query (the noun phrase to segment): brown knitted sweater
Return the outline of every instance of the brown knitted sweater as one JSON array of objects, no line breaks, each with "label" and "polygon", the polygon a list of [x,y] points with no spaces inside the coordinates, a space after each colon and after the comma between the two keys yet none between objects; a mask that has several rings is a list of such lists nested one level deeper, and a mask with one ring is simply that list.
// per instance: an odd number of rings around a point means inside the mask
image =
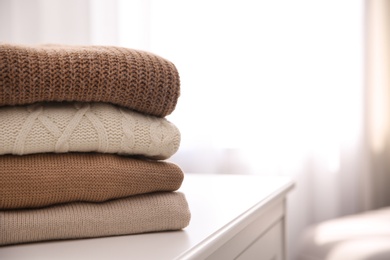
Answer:
[{"label": "brown knitted sweater", "polygon": [[143,159],[138,159],[109,154],[91,153],[70,153],[60,154],[48,153],[19,156],[13,155],[6,155],[0,156],[0,210],[38,207],[47,206],[59,203],[65,203],[77,201],[100,202],[132,195],[161,191],[174,191],[181,187],[184,175],[181,169],[173,163]]},{"label": "brown knitted sweater", "polygon": [[11,105],[22,105],[45,101],[55,101],[106,102],[125,107],[143,113],[161,117],[168,115],[174,110],[180,94],[180,82],[177,69],[170,61],[148,52],[119,47],[105,46],[80,46],[46,45],[33,46],[21,45],[0,44],[0,106]]}]

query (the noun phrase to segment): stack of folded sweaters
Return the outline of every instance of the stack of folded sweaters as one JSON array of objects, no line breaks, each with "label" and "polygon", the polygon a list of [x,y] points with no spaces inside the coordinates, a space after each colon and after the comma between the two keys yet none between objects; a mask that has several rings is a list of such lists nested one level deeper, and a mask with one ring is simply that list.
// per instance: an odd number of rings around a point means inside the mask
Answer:
[{"label": "stack of folded sweaters", "polygon": [[147,52],[112,46],[68,46],[48,45],[32,46],[0,44],[0,245],[5,245],[38,241],[98,237],[184,229],[190,222],[190,212],[184,193],[178,192],[184,177],[182,170],[176,165],[166,160],[178,150],[180,142],[180,133],[176,126],[164,118],[174,110],[180,93],[179,75],[175,65],[163,58]]}]

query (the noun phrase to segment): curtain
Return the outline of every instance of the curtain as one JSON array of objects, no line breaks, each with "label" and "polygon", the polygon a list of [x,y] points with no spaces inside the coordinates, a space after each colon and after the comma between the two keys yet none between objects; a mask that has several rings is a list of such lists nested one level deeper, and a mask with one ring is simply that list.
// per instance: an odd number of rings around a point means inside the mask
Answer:
[{"label": "curtain", "polygon": [[30,1],[22,0],[0,0],[0,41],[30,44],[43,43],[85,44],[91,43],[91,30],[89,21],[90,13],[90,3],[86,1],[71,0],[67,1],[35,0]]},{"label": "curtain", "polygon": [[[305,227],[320,221],[388,204],[387,185],[389,178],[387,173],[388,135],[388,74],[388,59],[383,59],[389,52],[375,53],[379,50],[376,44],[388,42],[388,34],[373,30],[379,18],[372,13],[376,1],[334,0],[305,0],[245,1],[122,0],[0,0],[0,23],[7,26],[0,26],[0,41],[24,43],[47,43],[119,45],[151,51],[171,60],[178,68],[181,79],[181,96],[175,111],[167,118],[180,128],[182,136],[181,148],[170,160],[181,166],[185,172],[218,174],[287,175],[295,181],[296,187],[288,198],[288,253],[290,259],[294,259],[297,239]],[[383,69],[379,71],[372,66],[379,62]]]},{"label": "curtain", "polygon": [[288,199],[288,254],[290,259],[294,259],[298,236],[306,227],[319,221],[363,211],[371,192],[366,183],[369,167],[365,152],[364,107],[364,1],[282,1],[202,1],[192,2],[168,0],[164,1],[151,1],[150,26],[150,50],[171,58],[180,70],[182,82],[182,94],[176,111],[170,117],[182,129],[183,141],[180,151],[171,159],[188,172],[202,172],[268,175],[289,175],[295,180],[296,187]]},{"label": "curtain", "polygon": [[365,113],[366,152],[367,162],[366,169],[367,173],[366,184],[367,196],[365,202],[366,208],[371,209],[390,205],[390,190],[389,192],[390,179],[390,80],[390,2],[385,0],[371,0],[366,2],[366,47],[366,64]]}]

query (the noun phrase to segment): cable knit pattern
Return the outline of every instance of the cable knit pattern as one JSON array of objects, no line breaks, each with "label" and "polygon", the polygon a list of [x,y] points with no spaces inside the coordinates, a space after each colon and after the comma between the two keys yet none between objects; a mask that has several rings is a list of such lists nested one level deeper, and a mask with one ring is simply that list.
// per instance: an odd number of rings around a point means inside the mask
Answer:
[{"label": "cable knit pattern", "polygon": [[57,153],[76,152],[88,152],[115,153],[123,155],[140,155],[154,159],[166,159],[173,155],[178,149],[180,144],[180,133],[177,127],[164,118],[146,115],[127,109],[104,103],[43,103],[26,106],[5,107],[0,110],[0,155],[6,154],[23,155],[28,154],[53,152]]},{"label": "cable knit pattern", "polygon": [[143,113],[161,117],[167,116],[174,110],[180,94],[180,81],[178,72],[174,64],[163,58],[148,52],[120,47],[102,46],[30,45],[0,44],[0,106],[13,105],[23,105],[46,101],[57,101],[101,102],[110,103],[121,106]]},{"label": "cable knit pattern", "polygon": [[36,209],[0,211],[0,245],[5,245],[50,240],[84,238],[132,234],[158,231],[179,230],[186,227],[189,223],[190,219],[190,214],[188,205],[184,195],[179,192],[162,192],[133,196],[101,203],[69,203],[61,205]]},{"label": "cable knit pattern", "polygon": [[133,195],[159,191],[174,191],[180,188],[184,177],[182,170],[175,164],[168,162],[133,158],[110,154],[90,153],[70,153],[62,154],[46,153],[20,156],[8,155],[0,156],[0,210],[49,206],[55,204],[79,201],[94,202],[100,202]]}]

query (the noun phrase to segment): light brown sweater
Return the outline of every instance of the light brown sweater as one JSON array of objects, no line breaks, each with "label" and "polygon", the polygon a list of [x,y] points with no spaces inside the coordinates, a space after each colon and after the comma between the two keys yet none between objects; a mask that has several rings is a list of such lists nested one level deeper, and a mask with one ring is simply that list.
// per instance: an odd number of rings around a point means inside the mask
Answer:
[{"label": "light brown sweater", "polygon": [[161,192],[157,193],[139,195],[121,199],[117,199],[102,203],[72,203],[37,209],[0,211],[0,245],[4,245],[48,240],[69,239],[85,238],[133,234],[140,233],[183,229],[189,224],[190,218],[190,211],[185,196],[179,192]]},{"label": "light brown sweater", "polygon": [[77,201],[100,202],[132,195],[160,191],[174,191],[181,187],[184,176],[182,171],[177,165],[168,162],[143,159],[138,159],[109,154],[89,153],[76,153],[56,154],[48,153],[19,156],[13,155],[6,155],[0,156],[0,209],[7,209],[30,208]]},{"label": "light brown sweater", "polygon": [[152,53],[120,47],[106,46],[98,46],[26,45],[0,44],[0,106],[11,105],[22,105],[45,101],[55,101],[106,102],[125,107],[143,113],[163,117],[171,113],[175,108],[180,92],[180,83],[178,71],[173,63]]}]

